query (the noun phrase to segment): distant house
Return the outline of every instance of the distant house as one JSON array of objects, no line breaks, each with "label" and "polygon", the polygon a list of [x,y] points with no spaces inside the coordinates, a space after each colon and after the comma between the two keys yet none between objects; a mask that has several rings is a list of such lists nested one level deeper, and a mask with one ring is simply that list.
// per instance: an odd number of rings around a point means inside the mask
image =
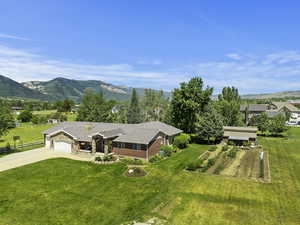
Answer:
[{"label": "distant house", "polygon": [[181,133],[182,131],[174,127],[161,122],[156,121],[137,124],[104,123],[86,122],[64,122],[43,132],[45,139],[46,148],[59,152],[74,153],[78,153],[82,152],[95,154],[96,153],[107,153],[111,152],[117,155],[148,159],[159,152],[161,144],[165,144],[168,145],[172,143],[175,136]]},{"label": "distant house", "polygon": [[282,115],[286,116],[286,114],[290,112],[291,120],[296,120],[300,119],[300,109],[299,109],[290,103],[288,102],[273,102],[269,104],[255,104],[241,105],[240,111],[245,114],[246,120],[248,124],[252,117],[260,115],[262,113],[266,113],[269,118],[272,118],[277,115]]},{"label": "distant house", "polygon": [[269,109],[274,111],[283,112],[287,112],[300,114],[300,109],[299,109],[290,103],[288,102],[273,102],[269,105]]},{"label": "distant house", "polygon": [[223,127],[224,131],[223,138],[228,141],[233,141],[241,144],[245,141],[256,142],[257,138],[257,133],[258,129],[255,127],[239,127],[225,126]]},{"label": "distant house", "polygon": [[267,111],[268,109],[268,105],[266,104],[245,104],[240,106],[240,111],[245,114],[246,119],[247,123],[251,120],[252,117],[260,115],[262,113]]},{"label": "distant house", "polygon": [[300,100],[288,100],[289,103],[297,107],[299,107],[300,105]]}]

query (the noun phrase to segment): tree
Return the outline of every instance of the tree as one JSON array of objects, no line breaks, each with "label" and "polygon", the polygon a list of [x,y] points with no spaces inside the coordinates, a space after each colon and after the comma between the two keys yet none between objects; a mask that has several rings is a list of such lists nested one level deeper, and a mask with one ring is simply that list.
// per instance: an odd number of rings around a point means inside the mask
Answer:
[{"label": "tree", "polygon": [[201,139],[207,139],[208,143],[210,140],[210,138],[216,138],[214,139],[222,138],[224,131],[223,132],[223,127],[222,116],[212,107],[208,107],[206,111],[202,116],[198,116],[198,120],[196,124],[196,132]]},{"label": "tree", "polygon": [[18,120],[22,122],[30,122],[33,116],[32,112],[27,110],[26,110],[22,112],[21,112],[19,116],[18,115]]},{"label": "tree", "polygon": [[[266,113],[263,113],[259,115],[250,119],[254,121],[252,121],[252,125],[257,125],[259,131],[263,132],[261,133],[266,133],[264,132],[268,131],[269,127],[269,119]],[[257,124],[254,124],[255,123]]]},{"label": "tree", "polygon": [[76,119],[78,121],[102,122],[112,122],[112,108],[115,104],[115,102],[113,101],[106,101],[104,98],[102,93],[96,93],[91,89],[86,89],[80,106],[78,111],[78,115]]},{"label": "tree", "polygon": [[288,128],[285,124],[286,122],[286,117],[280,114],[273,117],[273,118],[269,120],[268,128],[269,132],[273,135],[279,135],[279,134],[288,130]]},{"label": "tree", "polygon": [[213,88],[208,87],[204,89],[204,85],[202,79],[199,77],[193,77],[188,83],[184,82],[180,84],[180,88],[174,89],[172,96],[170,114],[171,120],[173,125],[181,129],[186,133],[191,133],[195,132],[196,124],[199,115],[203,113],[205,107],[210,101],[211,96],[213,92]]},{"label": "tree", "polygon": [[128,123],[134,124],[142,122],[142,117],[141,110],[140,110],[138,97],[135,89],[133,89],[129,108],[127,114],[127,119]]},{"label": "tree", "polygon": [[145,89],[144,94],[144,98],[142,98],[141,105],[143,110],[142,110],[146,121],[152,121],[154,120],[159,121],[163,121],[168,107],[169,101],[166,97],[165,99],[164,93],[162,90],[158,91],[150,89]]},{"label": "tree", "polygon": [[229,126],[237,126],[241,124],[240,104],[241,100],[240,96],[239,95],[238,89],[234,87],[224,87],[221,94],[218,97],[218,110],[222,116],[224,125]]},{"label": "tree", "polygon": [[75,104],[73,100],[69,99],[65,99],[64,101],[60,101],[56,102],[56,107],[58,112],[71,112],[72,108]]},{"label": "tree", "polygon": [[14,127],[14,119],[11,110],[0,102],[0,138],[3,135],[7,133],[10,128]]}]

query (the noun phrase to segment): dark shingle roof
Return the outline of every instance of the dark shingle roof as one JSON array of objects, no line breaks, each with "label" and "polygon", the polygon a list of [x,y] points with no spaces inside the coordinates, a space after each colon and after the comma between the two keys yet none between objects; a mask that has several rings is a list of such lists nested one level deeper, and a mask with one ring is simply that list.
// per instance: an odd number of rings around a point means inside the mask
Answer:
[{"label": "dark shingle roof", "polygon": [[172,136],[178,134],[182,132],[183,131],[167,124],[157,121],[153,121],[151,122],[147,122],[138,124],[136,125],[143,128],[152,129],[157,129],[163,133],[169,136]]},{"label": "dark shingle roof", "polygon": [[268,107],[268,105],[266,104],[248,104],[250,105],[245,104],[243,105],[242,106],[241,104],[240,111],[244,112],[246,109],[247,107],[248,109],[248,111],[251,112],[262,112],[267,111]]},{"label": "dark shingle roof", "polygon": [[86,122],[63,122],[58,125],[47,130],[42,133],[49,135],[53,135],[59,132],[64,132],[70,135],[75,139],[81,141],[91,141],[93,136],[99,134],[105,138],[118,137],[115,141],[131,142],[135,143],[148,144],[160,131],[166,135],[170,136],[183,132],[176,128],[160,122],[152,122],[137,124],[106,123]]}]

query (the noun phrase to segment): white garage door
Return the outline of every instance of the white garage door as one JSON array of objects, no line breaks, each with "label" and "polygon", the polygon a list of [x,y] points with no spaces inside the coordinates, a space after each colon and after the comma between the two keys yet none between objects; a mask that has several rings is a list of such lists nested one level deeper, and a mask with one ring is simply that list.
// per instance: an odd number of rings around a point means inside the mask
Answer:
[{"label": "white garage door", "polygon": [[71,144],[70,144],[66,142],[61,141],[57,141],[55,142],[54,143],[54,151],[59,152],[71,153],[72,151],[72,149]]}]

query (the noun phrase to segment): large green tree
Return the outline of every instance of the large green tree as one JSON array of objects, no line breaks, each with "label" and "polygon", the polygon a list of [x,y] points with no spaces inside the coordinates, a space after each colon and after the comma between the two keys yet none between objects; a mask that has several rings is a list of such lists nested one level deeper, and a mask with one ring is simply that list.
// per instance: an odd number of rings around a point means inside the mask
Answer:
[{"label": "large green tree", "polygon": [[273,117],[273,118],[269,120],[268,128],[269,132],[273,135],[278,135],[288,130],[288,128],[285,123],[286,123],[286,117],[283,115],[280,114]]},{"label": "large green tree", "polygon": [[218,110],[222,116],[224,125],[229,126],[236,126],[241,125],[241,118],[240,107],[241,99],[239,95],[238,89],[234,87],[224,87],[221,94],[218,97]]},{"label": "large green tree", "polygon": [[81,121],[100,122],[113,122],[112,119],[112,108],[115,104],[115,102],[113,101],[106,101],[104,98],[102,93],[96,93],[92,90],[90,89],[86,89],[80,106],[78,112],[77,121]]},{"label": "large green tree", "polygon": [[199,115],[201,115],[204,111],[205,106],[210,102],[211,96],[213,92],[213,88],[208,87],[204,88],[204,83],[200,77],[194,77],[188,82],[184,82],[180,84],[180,88],[174,89],[172,96],[170,114],[170,118],[173,125],[181,129],[186,133],[194,133],[196,127],[195,125],[197,121]]},{"label": "large green tree", "polygon": [[14,118],[10,109],[6,106],[0,102],[0,137],[4,135],[8,132],[9,128],[15,127],[14,126]]},{"label": "large green tree", "polygon": [[139,105],[139,101],[137,93],[135,89],[133,89],[130,103],[127,114],[127,122],[133,124],[142,122],[142,115],[141,110]]},{"label": "large green tree", "polygon": [[203,114],[198,116],[198,120],[196,124],[196,133],[201,139],[205,139],[209,142],[211,138],[213,138],[217,139],[222,138],[224,131],[223,132],[223,127],[222,116],[213,108],[215,107],[209,106],[211,107],[207,107],[207,109]]},{"label": "large green tree", "polygon": [[18,120],[22,122],[30,122],[33,116],[32,112],[28,110],[24,110],[23,113],[22,111],[18,117]]},{"label": "large green tree", "polygon": [[169,100],[164,96],[164,92],[162,91],[158,91],[150,89],[145,89],[144,93],[144,97],[143,97],[140,105],[141,105],[143,110],[144,118],[145,121],[151,121],[156,120],[160,121],[164,120],[164,118],[166,114],[169,102]]}]

